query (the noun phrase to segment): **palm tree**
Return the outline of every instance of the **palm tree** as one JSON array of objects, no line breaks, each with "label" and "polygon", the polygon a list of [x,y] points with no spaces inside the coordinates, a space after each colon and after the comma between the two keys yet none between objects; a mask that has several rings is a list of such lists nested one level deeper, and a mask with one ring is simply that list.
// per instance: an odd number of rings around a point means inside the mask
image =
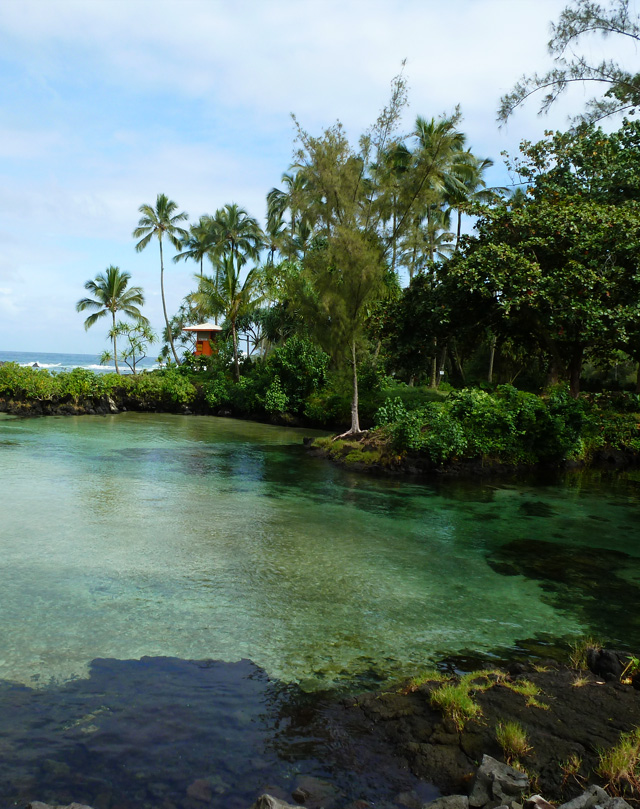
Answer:
[{"label": "palm tree", "polygon": [[473,155],[469,149],[462,153],[454,166],[454,173],[456,168],[460,169],[458,178],[459,182],[456,187],[451,187],[447,193],[447,201],[457,213],[457,226],[455,246],[455,250],[458,250],[461,233],[462,216],[474,203],[489,204],[496,202],[504,194],[509,191],[504,187],[498,187],[488,188],[483,176],[486,170],[494,164],[490,158],[479,158]]},{"label": "palm tree", "polygon": [[239,318],[247,314],[264,299],[261,287],[262,280],[259,269],[255,267],[248,272],[243,282],[240,281],[240,268],[244,262],[241,260],[239,265],[233,262],[233,253],[229,253],[220,260],[219,270],[213,278],[205,276],[199,279],[199,289],[191,296],[193,301],[206,316],[222,311],[231,329],[233,344],[234,368],[236,381],[239,381],[238,338],[236,325]]},{"label": "palm tree", "polygon": [[203,215],[197,224],[191,225],[189,229],[189,233],[182,241],[180,246],[183,251],[174,256],[173,261],[176,263],[181,260],[185,260],[189,258],[200,263],[200,275],[202,278],[203,272],[203,262],[204,258],[215,245],[215,237],[212,228],[212,221],[211,217],[207,215]]},{"label": "palm tree", "polygon": [[141,313],[138,307],[144,305],[144,297],[142,288],[138,287],[127,288],[131,277],[129,273],[121,271],[118,267],[109,266],[104,273],[100,273],[92,280],[87,281],[84,286],[94,297],[81,299],[76,305],[76,311],[81,312],[87,309],[93,309],[97,310],[86,319],[84,323],[85,331],[110,312],[112,316],[113,325],[111,335],[113,342],[113,355],[116,371],[119,375],[117,352],[116,312],[121,312],[135,319],[141,324],[148,325],[148,321]]},{"label": "palm tree", "polygon": [[290,214],[289,223],[286,233],[287,256],[291,257],[298,252],[296,241],[296,236],[301,228],[310,230],[310,219],[313,215],[312,211],[313,195],[308,178],[299,165],[292,165],[292,173],[285,172],[281,178],[286,190],[282,190],[274,187],[267,193],[267,219],[269,223],[283,219],[286,211]]},{"label": "palm tree", "polygon": [[138,210],[142,215],[136,228],[133,232],[133,238],[141,240],[136,244],[136,251],[140,252],[146,248],[154,235],[158,238],[160,251],[161,277],[161,294],[167,334],[176,363],[180,363],[175,348],[168,318],[165,299],[163,278],[164,274],[163,253],[162,239],[165,234],[176,249],[180,249],[182,240],[188,238],[188,232],[175,223],[187,220],[189,215],[185,212],[176,213],[178,207],[176,203],[163,194],[158,193],[155,208],[144,203]]},{"label": "palm tree", "polygon": [[234,203],[217,210],[212,220],[212,226],[216,233],[216,243],[215,252],[218,257],[231,255],[235,262],[237,271],[239,264],[249,259],[257,259],[261,249],[264,245],[264,235],[256,219],[250,216],[246,210]]}]

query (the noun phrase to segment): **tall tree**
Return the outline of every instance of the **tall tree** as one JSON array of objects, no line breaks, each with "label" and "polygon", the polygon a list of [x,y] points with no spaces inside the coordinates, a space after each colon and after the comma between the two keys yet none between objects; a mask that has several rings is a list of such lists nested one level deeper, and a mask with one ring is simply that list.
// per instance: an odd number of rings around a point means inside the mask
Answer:
[{"label": "tall tree", "polygon": [[603,97],[593,98],[587,102],[585,112],[577,119],[586,122],[596,122],[607,116],[625,111],[631,113],[640,106],[640,74],[627,71],[612,58],[593,63],[588,55],[578,50],[585,38],[592,34],[598,34],[605,38],[611,37],[640,42],[640,17],[630,12],[628,0],[610,0],[607,6],[591,0],[572,0],[561,13],[558,22],[550,27],[552,35],[548,45],[549,53],[554,57],[555,66],[543,75],[523,76],[510,93],[502,97],[497,118],[504,123],[518,107],[531,96],[541,91],[545,92],[538,112],[545,113],[562,93],[572,84],[597,84],[605,91]]},{"label": "tall tree", "polygon": [[264,243],[264,235],[255,218],[250,216],[247,211],[236,204],[232,203],[218,209],[212,218],[212,226],[215,233],[215,247],[213,252],[218,256],[231,256],[237,268],[240,264],[250,259],[257,260]]},{"label": "tall tree", "polygon": [[173,261],[176,263],[182,260],[190,259],[199,263],[200,267],[200,275],[203,276],[203,267],[204,259],[215,246],[215,237],[212,225],[211,217],[207,215],[200,216],[199,223],[190,226],[188,234],[180,243],[181,252],[174,256]]},{"label": "tall tree", "polygon": [[231,331],[233,346],[234,370],[236,381],[240,378],[239,368],[237,323],[240,318],[250,313],[263,300],[262,287],[262,279],[258,268],[251,268],[242,281],[240,271],[244,261],[234,261],[233,252],[228,252],[220,261],[220,271],[215,278],[204,276],[200,278],[197,292],[192,295],[192,300],[203,314],[218,312],[223,313]]},{"label": "tall tree", "polygon": [[188,214],[184,212],[177,212],[179,206],[164,194],[157,194],[155,208],[147,204],[140,206],[139,211],[142,215],[136,228],[133,232],[133,238],[141,240],[136,243],[136,251],[140,252],[146,248],[154,236],[158,239],[160,253],[161,279],[161,295],[167,335],[176,364],[180,363],[174,344],[166,307],[164,284],[163,240],[165,235],[172,245],[179,250],[184,239],[188,238],[188,232],[177,224],[188,219]]},{"label": "tall tree", "polygon": [[529,193],[519,206],[507,201],[487,211],[478,223],[478,236],[467,240],[461,255],[454,257],[447,268],[450,276],[457,278],[461,286],[485,301],[487,309],[498,313],[491,329],[519,344],[543,351],[550,360],[550,382],[561,376],[569,379],[572,394],[578,397],[583,360],[588,353],[596,357],[610,354],[613,349],[624,348],[631,353],[630,336],[640,318],[640,279],[637,256],[640,249],[640,177],[636,161],[625,145],[640,135],[640,126],[626,123],[621,133],[608,136],[601,130],[583,126],[575,132],[554,135],[536,144],[523,143],[518,171],[530,182]]},{"label": "tall tree", "polygon": [[116,314],[120,312],[135,319],[138,323],[148,326],[148,321],[141,313],[139,307],[144,305],[144,296],[142,288],[138,287],[127,288],[131,277],[129,273],[121,271],[118,267],[110,265],[104,273],[100,273],[92,280],[88,280],[83,287],[92,294],[93,298],[83,298],[76,303],[76,311],[81,312],[91,308],[95,310],[83,323],[86,330],[110,312],[112,319],[112,330],[110,334],[113,344],[113,355],[116,372],[120,373],[118,364]]}]

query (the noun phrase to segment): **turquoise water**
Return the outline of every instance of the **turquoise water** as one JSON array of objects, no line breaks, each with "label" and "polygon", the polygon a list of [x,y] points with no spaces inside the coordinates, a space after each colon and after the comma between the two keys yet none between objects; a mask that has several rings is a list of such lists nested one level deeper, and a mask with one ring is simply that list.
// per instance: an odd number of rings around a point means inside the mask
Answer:
[{"label": "turquoise water", "polygon": [[619,477],[579,475],[550,485],[449,482],[436,485],[381,479],[350,473],[307,455],[301,445],[303,431],[216,418],[122,413],[115,416],[0,421],[1,592],[0,679],[35,686],[87,677],[94,658],[137,659],[147,655],[234,662],[246,657],[282,683],[297,683],[307,692],[372,676],[383,681],[412,673],[416,667],[463,651],[488,652],[532,638],[567,638],[595,631],[615,644],[640,643],[639,478],[632,473]]}]

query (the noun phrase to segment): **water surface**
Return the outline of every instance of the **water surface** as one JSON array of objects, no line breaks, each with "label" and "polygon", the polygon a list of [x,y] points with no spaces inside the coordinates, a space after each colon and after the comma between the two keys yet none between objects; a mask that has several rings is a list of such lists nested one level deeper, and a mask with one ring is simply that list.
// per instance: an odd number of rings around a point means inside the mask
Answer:
[{"label": "water surface", "polygon": [[[0,430],[2,609],[0,678],[26,683],[84,677],[93,658],[137,659],[145,655],[233,661],[249,658],[273,677],[314,689],[373,668],[381,677],[402,675],[428,660],[467,649],[487,650],[544,632],[557,637],[592,631],[580,599],[599,596],[596,574],[582,583],[563,579],[570,561],[590,552],[608,559],[606,578],[616,577],[633,597],[639,584],[638,481],[631,477],[615,485],[582,477],[565,485],[531,486],[450,483],[433,486],[351,474],[305,454],[300,431],[225,419],[123,413],[116,416],[3,421]],[[633,613],[620,625],[599,626],[615,642],[637,639],[638,627]],[[555,571],[555,592],[551,592],[545,574]]]},{"label": "water surface", "polygon": [[433,794],[371,740],[346,730],[331,693],[388,684],[444,657],[504,653],[533,642],[544,647],[589,633],[628,650],[640,648],[640,544],[638,534],[639,474],[574,473],[561,479],[519,483],[442,481],[431,484],[353,474],[304,453],[302,431],[224,419],[124,413],[115,416],[0,420],[0,802],[81,800],[104,809],[148,804],[194,808],[187,791],[193,779],[209,779],[212,806],[245,806],[268,785],[289,794],[302,776],[329,777],[347,799],[390,800],[401,789],[414,789],[422,800]]}]

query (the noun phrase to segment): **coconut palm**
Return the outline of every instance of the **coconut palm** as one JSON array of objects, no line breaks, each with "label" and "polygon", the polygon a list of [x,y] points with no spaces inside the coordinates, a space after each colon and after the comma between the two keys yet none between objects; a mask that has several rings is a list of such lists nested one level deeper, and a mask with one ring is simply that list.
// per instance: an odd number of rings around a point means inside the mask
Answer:
[{"label": "coconut palm", "polygon": [[207,215],[202,215],[198,223],[190,226],[188,235],[183,239],[180,246],[182,251],[175,256],[172,260],[176,263],[181,260],[191,259],[200,263],[200,276],[203,277],[203,262],[205,257],[215,245],[215,236],[212,227],[212,221],[211,217]]},{"label": "coconut palm", "polygon": [[166,307],[163,278],[164,274],[163,251],[162,239],[165,234],[176,249],[180,249],[182,241],[188,237],[188,232],[183,228],[179,227],[177,223],[188,219],[188,214],[184,212],[176,213],[178,207],[176,203],[163,194],[158,194],[155,207],[147,204],[140,206],[139,211],[142,215],[136,228],[133,232],[133,238],[141,240],[136,244],[136,251],[140,252],[147,247],[154,235],[158,238],[160,253],[161,277],[161,291],[163,310],[166,326],[166,331],[176,363],[180,362],[176,352],[170,327]]},{"label": "coconut palm", "polygon": [[218,209],[212,219],[212,227],[215,233],[216,246],[214,252],[219,258],[223,255],[232,257],[237,269],[240,263],[244,263],[248,259],[257,259],[264,244],[264,235],[256,219],[250,216],[247,211],[233,203]]},{"label": "coconut palm", "polygon": [[233,254],[230,252],[220,259],[218,271],[214,277],[203,276],[199,281],[198,291],[191,296],[193,302],[205,316],[222,312],[231,330],[233,345],[234,369],[236,381],[239,380],[238,342],[237,321],[261,303],[264,298],[262,290],[262,278],[259,270],[256,266],[248,272],[242,283],[240,279],[240,269],[244,263],[241,258],[239,264],[234,262]]},{"label": "coconut palm", "polygon": [[458,251],[461,233],[462,216],[474,203],[489,204],[497,201],[503,195],[509,192],[506,187],[496,187],[488,188],[483,176],[487,169],[493,165],[493,161],[489,158],[479,158],[473,155],[469,149],[460,154],[457,161],[454,165],[454,172],[457,167],[463,169],[459,173],[459,183],[454,187],[450,187],[447,192],[447,201],[457,214],[457,226],[455,246],[455,250]]},{"label": "coconut palm", "polygon": [[118,364],[117,345],[116,313],[120,312],[135,319],[138,323],[148,326],[148,321],[141,313],[139,307],[144,305],[144,297],[142,288],[138,287],[127,288],[131,277],[129,273],[121,271],[118,267],[109,266],[104,273],[100,273],[92,280],[87,281],[84,286],[94,297],[81,299],[76,305],[76,310],[80,312],[90,309],[98,310],[85,319],[84,325],[85,329],[89,328],[108,313],[112,315],[112,331],[110,335],[113,341],[113,356],[116,372],[120,373]]}]

